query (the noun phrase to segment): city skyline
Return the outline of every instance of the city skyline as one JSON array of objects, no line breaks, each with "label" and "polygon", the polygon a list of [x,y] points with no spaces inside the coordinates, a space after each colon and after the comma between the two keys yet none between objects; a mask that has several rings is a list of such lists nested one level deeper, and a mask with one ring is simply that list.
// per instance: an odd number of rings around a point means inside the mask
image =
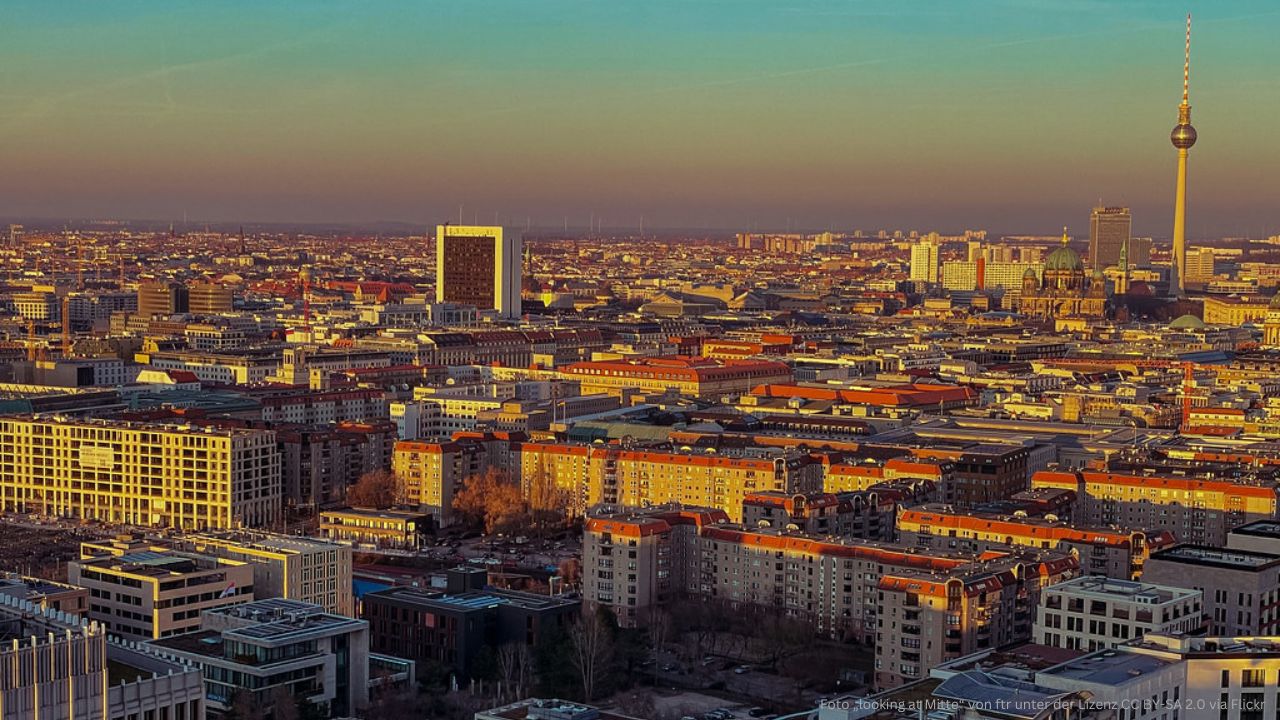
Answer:
[{"label": "city skyline", "polygon": [[[1133,208],[1135,235],[1171,236],[1173,164],[1163,139],[1178,92],[1182,13],[1156,3],[1046,2],[1026,5],[981,2],[888,9],[872,4],[737,5],[731,14],[705,4],[639,9],[560,3],[541,4],[536,12],[507,2],[465,7],[403,5],[373,18],[300,3],[255,14],[255,22],[240,25],[234,8],[140,4],[108,12],[85,5],[7,7],[0,143],[12,170],[0,183],[0,216],[126,218],[202,222],[366,223],[396,221],[426,225],[462,216],[466,222],[581,228],[597,220],[607,227],[699,227],[720,229],[993,228],[1001,232],[1051,233],[1064,224],[1079,228],[1095,201]],[[1188,3],[1197,23],[1197,122],[1214,140],[1197,152],[1187,235],[1193,239],[1274,233],[1263,169],[1279,157],[1265,136],[1277,49],[1265,40],[1280,26],[1280,12],[1260,3]],[[479,38],[484,52],[463,52],[469,40]]]}]

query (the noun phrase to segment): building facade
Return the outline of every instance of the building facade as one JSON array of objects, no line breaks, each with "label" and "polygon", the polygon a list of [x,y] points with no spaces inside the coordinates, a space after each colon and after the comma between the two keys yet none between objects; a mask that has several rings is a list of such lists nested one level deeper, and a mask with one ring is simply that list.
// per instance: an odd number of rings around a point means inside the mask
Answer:
[{"label": "building facade", "polygon": [[110,421],[27,418],[0,418],[0,453],[11,460],[0,467],[0,509],[97,520],[110,523],[199,530],[268,525],[278,519],[281,508],[281,462],[273,431],[262,430],[209,428]]},{"label": "building facade", "polygon": [[482,310],[496,310],[500,318],[516,319],[521,314],[522,239],[519,232],[511,228],[492,226],[441,225],[436,228],[436,302],[441,303],[456,303],[474,306]]}]

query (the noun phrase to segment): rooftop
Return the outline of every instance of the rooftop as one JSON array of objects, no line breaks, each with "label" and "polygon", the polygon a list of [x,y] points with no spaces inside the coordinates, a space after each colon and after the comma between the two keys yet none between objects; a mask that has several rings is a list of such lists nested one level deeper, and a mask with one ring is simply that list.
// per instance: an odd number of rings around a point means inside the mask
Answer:
[{"label": "rooftop", "polygon": [[1121,599],[1143,604],[1158,604],[1187,598],[1196,595],[1198,591],[1185,588],[1113,579],[1102,576],[1081,576],[1046,588],[1046,592],[1062,592],[1102,599]]},{"label": "rooftop", "polygon": [[1257,571],[1280,565],[1280,556],[1244,550],[1232,550],[1217,547],[1196,545],[1180,545],[1153,553],[1150,557],[1151,561],[1169,561],[1229,569]]},{"label": "rooftop", "polygon": [[1173,661],[1147,654],[1109,650],[1105,650],[1076,659],[1041,672],[1038,675],[1063,678],[1077,682],[1111,686],[1120,686],[1137,680],[1143,676],[1156,672],[1168,665]]}]

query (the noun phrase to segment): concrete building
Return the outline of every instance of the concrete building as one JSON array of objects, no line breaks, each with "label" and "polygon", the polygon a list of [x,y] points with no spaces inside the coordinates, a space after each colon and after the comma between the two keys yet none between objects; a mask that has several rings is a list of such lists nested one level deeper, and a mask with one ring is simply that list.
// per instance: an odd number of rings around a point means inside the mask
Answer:
[{"label": "concrete building", "polygon": [[445,593],[408,587],[395,587],[367,594],[362,599],[362,616],[369,624],[371,650],[413,660],[422,667],[431,662],[450,666],[461,684],[470,678],[477,655],[485,648],[496,650],[507,644],[522,644],[534,650],[547,638],[565,631],[581,615],[581,601],[575,598],[490,589],[486,589],[487,571],[483,569],[458,568],[448,571],[448,587]]},{"label": "concrete building", "polygon": [[1174,545],[1174,536],[1166,531],[1150,532],[1109,527],[1074,525],[1050,518],[975,512],[959,512],[937,503],[899,509],[897,527],[898,539],[905,545],[955,552],[978,552],[1014,546],[1055,549],[1070,553],[1078,558],[1082,572],[1091,575],[1101,575],[1122,580],[1135,580],[1143,575],[1145,565],[1152,552]]},{"label": "concrete building", "polygon": [[351,616],[356,612],[352,588],[352,552],[349,546],[306,537],[251,531],[229,531],[225,532],[179,536],[172,541],[177,548],[249,564],[253,569],[253,584],[255,596],[260,599],[283,598],[314,604],[332,613]]},{"label": "concrete building", "polygon": [[1081,576],[1044,589],[1037,612],[1033,641],[1044,646],[1090,651],[1116,646],[1150,633],[1184,635],[1203,630],[1204,620],[1201,591],[1186,588],[1127,581],[1094,576]]},{"label": "concrete building", "polygon": [[939,283],[940,259],[940,245],[936,238],[924,238],[912,244],[910,254],[910,280],[934,284]]},{"label": "concrete building", "polygon": [[147,317],[158,315],[170,315],[188,312],[188,295],[187,288],[180,283],[156,281],[140,283],[138,287],[137,300],[138,314]]},{"label": "concrete building", "polygon": [[45,610],[54,610],[71,617],[86,617],[89,607],[89,594],[87,589],[74,585],[52,581],[40,578],[26,577],[13,573],[0,573],[0,595],[27,601]]},{"label": "concrete building", "polygon": [[1251,636],[1280,635],[1280,555],[1199,545],[1179,545],[1150,555],[1143,576],[1144,581],[1192,588],[1202,593],[1209,634]]},{"label": "concrete building", "polygon": [[661,394],[672,390],[686,397],[718,397],[727,394],[742,394],[759,385],[792,382],[792,371],[784,363],[768,360],[732,360],[720,361],[697,357],[665,356],[623,360],[588,361],[570,364],[560,370],[565,379],[580,381],[583,395],[602,393],[618,395],[628,391]]},{"label": "concrete building", "polygon": [[254,575],[252,566],[236,561],[174,551],[161,546],[143,548],[128,540],[82,544],[81,558],[67,564],[68,582],[89,590],[89,618],[99,622],[113,634],[130,639],[155,639],[184,633],[199,628],[201,611],[254,600]]},{"label": "concrete building", "polygon": [[[593,515],[584,527],[583,597],[587,605],[608,605],[625,626],[644,626],[652,615],[677,598],[686,597],[724,604],[725,608],[750,607],[782,613],[810,624],[817,635],[875,645],[883,674],[877,673],[878,683],[901,684],[919,676],[934,652],[947,659],[984,647],[1030,638],[1035,605],[1042,587],[1076,576],[1079,565],[1072,556],[1049,550],[1017,550],[966,555],[922,550],[891,544],[765,529],[748,529],[725,522],[723,512],[658,508],[645,512]],[[985,614],[974,606],[952,624],[943,621],[953,581],[973,588],[985,609],[988,598],[994,605]],[[937,591],[939,604],[918,624],[922,595]],[[996,612],[1009,614],[998,623],[985,621]]]},{"label": "concrete building", "polygon": [[1131,215],[1128,207],[1095,207],[1090,214],[1089,267],[1094,270],[1104,270],[1109,267],[1118,265],[1122,254],[1127,252],[1131,229]]},{"label": "concrete building", "polygon": [[323,536],[335,542],[371,545],[382,548],[415,550],[423,545],[425,537],[435,525],[430,513],[387,509],[381,510],[365,508],[342,508],[321,511],[320,531]]},{"label": "concrete building", "polygon": [[502,319],[515,319],[521,314],[522,240],[519,230],[497,226],[441,225],[436,228],[436,302],[441,303],[454,303],[470,305],[482,310],[494,310]]},{"label": "concrete building", "polygon": [[233,289],[230,285],[212,282],[196,282],[187,286],[188,296],[188,311],[193,314],[200,315],[214,315],[233,312]]},{"label": "concrete building", "polygon": [[134,644],[110,639],[102,625],[18,598],[0,593],[0,717],[16,720],[55,718],[62,720],[138,720],[142,718],[166,718],[170,720],[204,720],[204,687],[197,669]]},{"label": "concrete building", "polygon": [[1276,518],[1279,489],[1274,479],[1242,477],[1202,477],[1091,471],[1068,472],[1042,471],[1034,474],[1031,483],[1033,488],[1058,488],[1076,491],[1077,499],[1073,509],[1073,520],[1083,525],[1100,527],[1112,525],[1172,533],[1180,542],[1218,546],[1225,546],[1229,530],[1250,522]]},{"label": "concrete building", "polygon": [[279,687],[291,698],[316,705],[326,717],[350,717],[369,705],[369,626],[364,621],[325,612],[320,606],[287,599],[269,599],[203,613],[200,630],[152,642],[159,650],[201,668],[205,681],[206,696],[211,712],[226,713],[239,693],[247,693],[252,706],[271,713]]},{"label": "concrete building", "polygon": [[100,520],[111,523],[199,530],[268,525],[279,518],[282,495],[279,452],[273,432],[262,430],[211,428],[123,422],[27,417],[0,418],[0,454],[11,460],[0,466],[0,510]]},{"label": "concrete building", "polygon": [[1132,644],[1100,651],[1034,673],[1035,685],[1059,691],[1088,691],[1091,706],[1099,709],[1099,718],[1131,718],[1138,720],[1220,718],[1224,720],[1268,720],[1280,704],[1280,652],[1273,637],[1239,636],[1190,637],[1149,634]]}]

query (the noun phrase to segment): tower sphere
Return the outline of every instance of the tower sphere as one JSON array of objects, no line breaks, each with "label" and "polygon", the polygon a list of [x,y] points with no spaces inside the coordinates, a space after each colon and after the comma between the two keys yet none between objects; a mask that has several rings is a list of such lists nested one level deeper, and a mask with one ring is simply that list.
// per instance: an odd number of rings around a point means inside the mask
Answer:
[{"label": "tower sphere", "polygon": [[1193,126],[1188,123],[1181,123],[1173,128],[1170,138],[1173,145],[1179,149],[1187,149],[1193,146],[1197,139],[1197,134]]}]

